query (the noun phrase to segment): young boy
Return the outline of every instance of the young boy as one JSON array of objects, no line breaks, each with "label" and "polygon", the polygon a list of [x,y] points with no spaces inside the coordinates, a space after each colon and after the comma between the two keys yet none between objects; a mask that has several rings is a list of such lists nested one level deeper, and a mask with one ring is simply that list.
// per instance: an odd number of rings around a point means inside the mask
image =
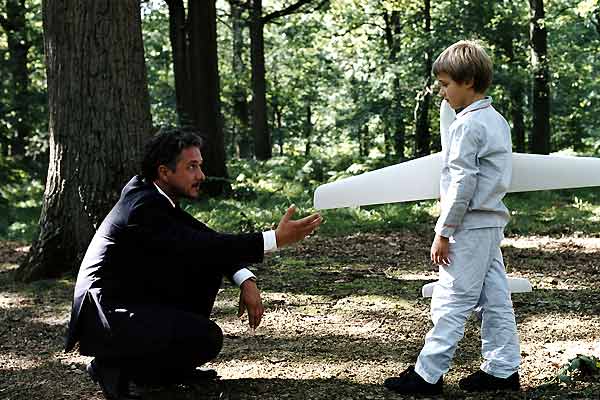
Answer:
[{"label": "young boy", "polygon": [[492,62],[482,47],[474,41],[459,41],[442,52],[433,65],[433,72],[441,86],[440,95],[457,113],[447,133],[442,132],[441,214],[435,228],[436,235],[431,248],[431,261],[439,266],[439,283],[434,289],[431,304],[431,315],[434,326],[428,333],[415,366],[411,366],[398,377],[388,378],[384,384],[388,389],[405,394],[441,394],[443,384],[443,374],[447,372],[458,343],[463,338],[466,319],[475,308],[481,307],[482,317],[481,330],[483,363],[480,370],[460,380],[459,387],[468,391],[519,390],[520,349],[514,313],[500,247],[503,236],[503,230],[509,219],[509,213],[502,200],[508,189],[511,178],[512,158],[510,129],[506,121],[491,105],[491,98],[484,96],[492,81]]}]

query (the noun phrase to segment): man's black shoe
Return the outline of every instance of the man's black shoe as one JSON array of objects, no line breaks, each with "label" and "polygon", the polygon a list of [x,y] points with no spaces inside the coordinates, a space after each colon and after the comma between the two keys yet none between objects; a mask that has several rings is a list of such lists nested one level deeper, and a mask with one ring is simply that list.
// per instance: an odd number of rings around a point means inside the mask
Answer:
[{"label": "man's black shoe", "polygon": [[130,389],[128,380],[124,378],[120,369],[116,367],[110,367],[106,366],[94,359],[87,365],[86,370],[94,382],[99,384],[106,399],[109,400],[128,400],[141,399],[141,395]]},{"label": "man's black shoe", "polygon": [[182,375],[182,382],[180,383],[187,384],[203,384],[212,381],[216,380],[218,377],[218,373],[213,369],[201,368],[197,368],[192,370],[188,371]]},{"label": "man's black shoe", "polygon": [[188,368],[190,369],[185,369],[162,371],[162,373],[158,374],[154,372],[150,374],[138,371],[132,376],[132,380],[137,384],[146,387],[156,389],[169,386],[182,384],[187,385],[202,385],[214,381],[219,377],[216,371],[212,369]]},{"label": "man's black shoe", "polygon": [[479,392],[490,391],[505,390],[516,391],[520,390],[520,381],[518,372],[514,373],[507,378],[499,378],[489,374],[479,369],[478,371],[459,381],[459,387],[464,390],[470,392]]},{"label": "man's black shoe", "polygon": [[435,384],[431,384],[426,381],[418,374],[414,370],[414,366],[410,366],[397,377],[392,377],[385,379],[384,386],[388,389],[401,394],[416,394],[431,395],[442,394],[443,390],[443,376]]}]

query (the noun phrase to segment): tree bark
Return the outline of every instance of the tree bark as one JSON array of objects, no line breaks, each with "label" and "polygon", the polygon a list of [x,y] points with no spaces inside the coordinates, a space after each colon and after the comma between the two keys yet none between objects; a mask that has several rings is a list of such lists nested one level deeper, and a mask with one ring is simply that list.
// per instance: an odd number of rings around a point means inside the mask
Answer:
[{"label": "tree bark", "polygon": [[[403,116],[404,112],[403,100],[403,96],[399,78],[396,73],[393,82],[393,140],[395,153],[395,157],[399,160],[403,160],[405,157],[404,151],[405,147],[405,129]],[[385,31],[386,43],[388,47],[390,63],[392,65],[396,65],[398,61],[398,55],[400,48],[400,36],[401,32],[400,15],[399,11],[393,11],[389,15],[387,11],[384,11]],[[386,149],[388,144],[386,142]]]},{"label": "tree bark", "polygon": [[225,149],[222,117],[221,113],[216,24],[216,9],[215,0],[202,1],[188,0],[187,14],[182,0],[166,0],[169,7],[170,37],[171,42],[176,91],[177,108],[180,125],[193,127],[201,132],[206,140],[203,150],[204,170],[209,179],[203,185],[203,191],[210,195],[217,195],[229,190],[228,176],[225,161]]},{"label": "tree bark", "polygon": [[[524,105],[524,94],[522,82],[516,80],[516,78],[511,78],[507,86],[510,102],[510,111],[513,128],[512,129],[513,143],[516,151],[521,153],[525,152],[525,127],[523,111]],[[514,39],[512,32],[516,32],[516,27],[512,26],[512,20],[510,25],[504,27],[507,32],[503,35],[496,35],[497,39],[496,41],[499,47],[503,49],[508,59],[508,63],[519,69],[519,62],[515,54],[514,43]]]},{"label": "tree bark", "polygon": [[532,105],[533,103],[533,123],[531,137],[531,152],[539,154],[549,154],[550,150],[550,85],[549,64],[547,50],[547,33],[544,20],[545,14],[543,0],[529,0],[531,16],[530,31],[531,51],[531,60],[533,76]]},{"label": "tree bark", "polygon": [[305,146],[305,157],[309,157],[311,149],[311,143],[313,131],[312,112],[311,104],[307,100],[306,105],[306,118],[304,123],[303,130],[304,136],[306,141]]},{"label": "tree bark", "polygon": [[137,170],[143,144],[151,128],[150,106],[143,49],[139,0],[86,0],[44,0],[42,5],[49,102],[50,160],[40,223],[40,231],[26,260],[17,271],[17,279],[28,281],[59,276],[66,271],[73,271],[77,269],[94,231],[117,199],[121,188]]},{"label": "tree bark", "polygon": [[205,136],[207,142],[203,149],[204,166],[205,172],[210,179],[203,186],[203,190],[211,195],[218,195],[228,190],[227,173],[225,162],[225,154],[223,128],[220,103],[220,95],[217,46],[216,15],[216,0],[211,0],[200,2],[193,0],[188,0],[188,6],[190,33],[189,41],[190,45],[190,67],[193,72],[191,83],[194,109],[192,114],[196,125]]},{"label": "tree bark", "polygon": [[239,158],[250,158],[252,154],[249,128],[250,126],[246,86],[242,83],[246,73],[246,68],[243,59],[244,46],[243,33],[242,8],[234,1],[230,2],[231,10],[231,23],[233,31],[233,38],[232,43],[233,51],[232,66],[235,81],[233,92],[233,112],[235,120],[234,136],[237,142],[238,154]]},{"label": "tree bark", "polygon": [[523,112],[523,93],[518,88],[511,88],[510,94],[511,110],[511,115],[513,126],[513,133],[515,149],[518,153],[523,153],[526,151],[525,146],[525,126]]},{"label": "tree bark", "polygon": [[282,107],[278,104],[274,104],[273,108],[274,116],[274,121],[276,122],[277,136],[277,141],[279,148],[279,156],[284,156],[284,140],[283,136],[282,115]]},{"label": "tree bark", "polygon": [[9,108],[15,117],[11,118],[11,123],[14,128],[14,134],[10,143],[10,150],[8,154],[21,159],[25,157],[27,140],[31,135],[32,128],[30,123],[31,119],[30,110],[30,84],[29,69],[27,63],[29,49],[32,45],[28,33],[25,0],[6,0],[6,18],[2,17],[0,23],[6,34],[8,53],[8,59],[7,63],[10,72],[9,85],[11,91]]},{"label": "tree bark", "polygon": [[362,126],[364,127],[359,128],[359,153],[362,158],[366,158],[369,154],[370,148],[370,144],[369,129],[367,124],[366,124]]},{"label": "tree bark", "polygon": [[176,94],[176,105],[179,124],[183,126],[194,125],[193,120],[193,107],[190,82],[191,78],[187,41],[188,34],[187,33],[185,8],[182,0],[167,0],[169,11],[169,26],[170,40],[172,51],[173,66]]},{"label": "tree bark", "polygon": [[[272,142],[268,124],[268,116],[266,96],[265,62],[264,49],[264,26],[268,23],[280,17],[292,14],[306,4],[310,3],[313,0],[299,0],[285,8],[274,12],[264,16],[262,14],[262,0],[252,0],[252,4],[250,20],[251,56],[252,72],[252,89],[253,93],[252,108],[252,127],[254,139],[254,145],[255,157],[260,160],[266,160],[272,157]],[[316,7],[319,8],[328,2],[328,0],[324,0]]]},{"label": "tree bark", "polygon": [[431,92],[430,88],[432,83],[431,73],[432,65],[432,54],[430,46],[431,26],[430,0],[424,0],[424,9],[423,7],[425,37],[427,38],[427,47],[424,54],[424,85],[422,91],[419,95],[417,101],[417,105],[415,109],[416,130],[415,145],[415,155],[419,157],[430,154],[430,146],[431,138],[428,113],[431,101]]},{"label": "tree bark", "polygon": [[262,19],[262,0],[253,0],[252,5],[250,25],[252,77],[252,89],[253,93],[252,106],[252,127],[254,138],[254,147],[255,155],[258,160],[266,160],[272,157],[271,140],[271,136],[269,131],[267,115],[266,88],[265,69],[263,20]]}]

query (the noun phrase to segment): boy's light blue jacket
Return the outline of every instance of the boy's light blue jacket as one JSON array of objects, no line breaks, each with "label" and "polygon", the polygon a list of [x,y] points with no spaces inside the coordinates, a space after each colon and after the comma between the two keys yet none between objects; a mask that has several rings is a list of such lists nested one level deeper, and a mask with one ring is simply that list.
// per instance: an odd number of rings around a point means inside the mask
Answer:
[{"label": "boy's light blue jacket", "polygon": [[[434,230],[443,237],[450,237],[457,228],[468,229],[491,227],[504,227],[509,221],[509,213],[502,201],[509,187],[512,174],[512,147],[509,123],[491,106],[492,100],[489,96],[473,103],[457,114],[447,133],[442,128],[442,167],[440,184],[441,204],[441,213]],[[450,107],[446,103],[443,107]]]}]

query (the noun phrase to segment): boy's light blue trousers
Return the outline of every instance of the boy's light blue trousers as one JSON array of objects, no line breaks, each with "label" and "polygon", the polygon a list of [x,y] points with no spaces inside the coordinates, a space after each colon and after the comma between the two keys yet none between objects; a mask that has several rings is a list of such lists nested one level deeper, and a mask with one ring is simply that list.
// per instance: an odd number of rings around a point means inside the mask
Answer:
[{"label": "boy's light blue trousers", "polygon": [[500,246],[503,236],[503,228],[458,229],[450,240],[450,266],[439,266],[439,284],[434,288],[431,304],[431,315],[434,326],[426,335],[424,346],[420,353],[415,366],[415,371],[429,383],[436,383],[442,375],[448,371],[458,343],[463,338],[466,320],[474,309],[481,308],[482,323],[481,321],[482,354],[484,361],[480,368],[485,372],[500,378],[505,378],[517,371],[520,363],[519,341],[513,308]]}]

